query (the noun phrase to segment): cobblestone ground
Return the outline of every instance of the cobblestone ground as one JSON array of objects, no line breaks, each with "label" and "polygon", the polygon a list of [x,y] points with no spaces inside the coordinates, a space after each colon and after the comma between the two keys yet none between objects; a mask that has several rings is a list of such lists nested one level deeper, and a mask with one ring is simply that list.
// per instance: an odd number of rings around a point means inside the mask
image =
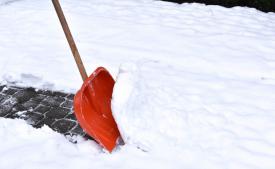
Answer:
[{"label": "cobblestone ground", "polygon": [[16,87],[12,86],[0,85],[0,117],[9,118],[17,118],[26,120],[28,124],[32,125],[33,127],[38,128],[42,127],[43,125],[47,125],[54,130],[58,132],[67,136],[73,136],[78,135],[88,137],[79,125],[73,113],[73,99],[74,95],[72,94],[43,90],[39,90],[32,88],[24,88]]}]

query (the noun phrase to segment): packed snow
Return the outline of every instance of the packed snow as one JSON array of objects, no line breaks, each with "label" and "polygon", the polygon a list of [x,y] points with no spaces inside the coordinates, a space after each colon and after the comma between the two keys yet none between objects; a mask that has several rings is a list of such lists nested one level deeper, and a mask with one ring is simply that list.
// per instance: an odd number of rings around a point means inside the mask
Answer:
[{"label": "packed snow", "polygon": [[[253,9],[241,7],[229,8],[199,4],[178,4],[149,0],[85,0],[81,1],[65,0],[60,1],[77,44],[85,66],[90,75],[97,66],[105,66],[116,80],[113,94],[112,105],[113,114],[126,144],[118,147],[110,154],[94,142],[77,138],[78,144],[71,143],[64,137],[45,126],[40,129],[35,129],[20,120],[12,120],[0,118],[0,169],[65,168],[69,169],[82,168],[162,168],[185,169],[205,168],[218,169],[222,168],[235,169],[275,169],[275,163],[275,81],[275,13],[263,13]],[[25,86],[69,92],[76,92],[80,87],[82,82],[53,7],[51,1],[19,0],[0,0],[0,84]]]}]

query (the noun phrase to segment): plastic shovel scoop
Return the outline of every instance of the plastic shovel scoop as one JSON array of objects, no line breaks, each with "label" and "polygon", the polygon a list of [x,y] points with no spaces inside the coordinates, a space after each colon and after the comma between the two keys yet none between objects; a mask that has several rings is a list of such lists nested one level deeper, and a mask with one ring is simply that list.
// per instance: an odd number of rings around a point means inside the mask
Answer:
[{"label": "plastic shovel scoop", "polygon": [[92,137],[97,141],[110,152],[111,152],[116,145],[117,139],[119,138],[120,134],[111,112],[111,100],[114,83],[114,81],[112,77],[104,67],[98,67],[89,78],[85,80],[81,88],[75,96],[74,101],[74,106],[75,114],[82,128]]},{"label": "plastic shovel scoop", "polygon": [[52,0],[54,6],[59,19],[76,62],[81,75],[84,82],[81,88],[77,93],[74,98],[74,109],[76,117],[80,125],[84,130],[87,134],[93,138],[106,149],[110,152],[116,147],[117,140],[121,137],[115,121],[112,115],[111,106],[111,100],[114,83],[112,76],[110,74],[105,68],[101,67],[98,68],[88,77],[84,67],[80,56],[70,31],[64,15],[58,0]]}]

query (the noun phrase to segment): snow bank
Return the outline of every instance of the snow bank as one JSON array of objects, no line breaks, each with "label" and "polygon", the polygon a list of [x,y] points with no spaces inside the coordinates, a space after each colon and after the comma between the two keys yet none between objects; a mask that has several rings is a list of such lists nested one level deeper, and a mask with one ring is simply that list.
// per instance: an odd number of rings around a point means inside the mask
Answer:
[{"label": "snow bank", "polygon": [[180,154],[181,158],[190,157],[182,160],[183,166],[191,163],[191,167],[198,168],[202,166],[206,168],[244,168],[274,168],[275,164],[274,160],[275,156],[275,104],[274,106],[275,96],[270,93],[275,92],[275,83],[266,83],[266,79],[256,78],[235,78],[221,77],[216,74],[221,72],[211,74],[197,71],[191,72],[159,62],[149,61],[135,64],[128,64],[121,67],[114,90],[112,105],[114,115],[126,144],[130,144],[150,153],[152,152]]},{"label": "snow bank", "polygon": [[[45,126],[40,129],[35,129],[22,120],[6,119],[0,118],[0,152],[1,156],[0,161],[0,168],[6,169],[13,168],[21,169],[48,168],[56,168],[66,166],[71,162],[67,159],[82,160],[87,159],[90,155],[96,154],[101,151],[95,142],[81,140],[81,138],[78,139],[79,143],[75,144],[70,143],[65,137],[51,130],[49,127]],[[77,167],[74,163],[70,168]]]},{"label": "snow bank", "polygon": [[[70,142],[63,136],[53,131],[49,128],[45,126],[40,129],[35,129],[26,123],[25,121],[13,119],[6,119],[0,118],[0,155],[1,153],[0,162],[0,169],[10,169],[14,168],[19,169],[57,169],[64,168],[68,169],[85,168],[85,169],[92,168],[108,169],[119,168],[125,169],[132,168],[169,168],[171,165],[171,157],[167,158],[164,156],[159,155],[153,156],[138,149],[136,147],[127,145],[120,147],[111,155],[107,152],[102,151],[101,147],[93,141],[86,141],[80,138],[77,139],[78,143],[74,144]],[[173,168],[179,168],[180,161],[179,164],[173,164]],[[161,164],[159,160],[162,160]]]}]

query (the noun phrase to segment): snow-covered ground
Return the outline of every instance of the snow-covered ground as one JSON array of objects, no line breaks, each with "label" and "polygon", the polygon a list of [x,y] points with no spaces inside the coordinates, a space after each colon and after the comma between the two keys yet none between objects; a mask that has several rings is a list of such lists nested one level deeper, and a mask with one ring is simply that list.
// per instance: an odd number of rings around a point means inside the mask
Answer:
[{"label": "snow-covered ground", "polygon": [[[90,74],[98,66],[105,66],[116,79],[112,103],[113,113],[126,144],[117,148],[112,154],[106,152],[93,142],[79,139],[79,144],[72,144],[62,136],[45,127],[36,130],[19,120],[0,119],[0,169],[18,168],[26,169],[45,168],[168,168],[191,169],[195,168],[264,169],[275,169],[275,163],[275,81],[275,13],[263,13],[253,9],[237,7],[230,9],[217,6],[207,6],[200,4],[177,4],[148,0],[85,0],[79,1],[65,0],[61,3],[87,70]],[[82,82],[50,0],[0,0],[0,82],[10,84],[73,92],[79,89]]]}]

